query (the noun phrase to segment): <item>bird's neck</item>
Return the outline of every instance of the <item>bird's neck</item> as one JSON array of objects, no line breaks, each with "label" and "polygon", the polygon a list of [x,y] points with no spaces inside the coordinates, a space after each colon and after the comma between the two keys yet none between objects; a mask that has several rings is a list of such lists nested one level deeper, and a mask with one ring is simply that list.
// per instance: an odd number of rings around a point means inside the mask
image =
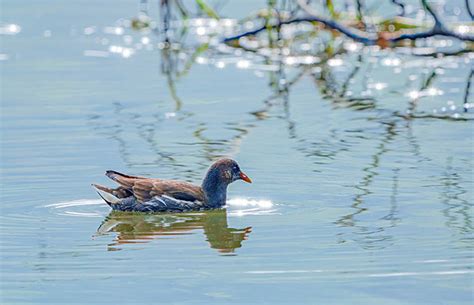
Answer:
[{"label": "bird's neck", "polygon": [[215,208],[221,207],[225,205],[226,203],[227,183],[223,182],[218,175],[218,173],[209,171],[203,181],[202,186],[203,191],[208,205]]}]

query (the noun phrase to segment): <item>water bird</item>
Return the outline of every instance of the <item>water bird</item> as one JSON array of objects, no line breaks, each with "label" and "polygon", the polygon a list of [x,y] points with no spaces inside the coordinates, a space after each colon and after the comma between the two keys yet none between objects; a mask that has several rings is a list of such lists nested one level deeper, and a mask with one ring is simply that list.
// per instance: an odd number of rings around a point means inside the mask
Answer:
[{"label": "water bird", "polygon": [[247,175],[241,171],[239,166],[235,160],[225,158],[217,161],[210,166],[200,186],[195,185],[187,182],[174,180],[164,180],[160,179],[126,175],[112,170],[106,171],[105,175],[120,185],[116,188],[110,188],[96,184],[92,184],[102,199],[114,210],[121,211],[144,212],[181,212],[212,209],[219,208],[225,205],[227,196],[227,186],[231,183],[237,180],[242,180],[251,184],[251,180]]}]

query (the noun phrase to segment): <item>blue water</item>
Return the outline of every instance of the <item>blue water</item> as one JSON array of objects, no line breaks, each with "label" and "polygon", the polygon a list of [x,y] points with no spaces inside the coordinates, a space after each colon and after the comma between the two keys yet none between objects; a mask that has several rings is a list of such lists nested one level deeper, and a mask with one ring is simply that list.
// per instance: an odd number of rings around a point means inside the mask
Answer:
[{"label": "blue water", "polygon": [[[1,36],[1,139],[0,298],[4,304],[96,304],[113,303],[142,304],[158,303],[171,304],[472,304],[474,283],[473,256],[473,109],[464,112],[465,92],[474,57],[472,53],[438,59],[408,55],[395,51],[348,46],[348,51],[321,65],[283,66],[262,60],[258,55],[239,52],[216,54],[213,46],[191,58],[199,43],[191,36],[181,51],[169,54],[159,46],[160,37],[123,27],[119,35],[106,33],[137,13],[136,1],[116,1],[104,4],[88,1],[65,3],[46,0],[27,4],[11,1],[2,2],[2,26],[18,25],[18,33]],[[145,215],[112,213],[90,187],[90,183],[113,184],[102,174],[110,168],[135,175],[186,180],[199,184],[209,164],[221,156],[234,157],[255,183],[251,185],[237,182],[230,186],[228,207],[221,211],[181,214]],[[247,0],[240,5],[231,1],[222,12],[237,19],[262,6]],[[171,57],[182,73],[164,73]],[[341,97],[342,85],[357,65],[358,69]],[[131,53],[118,52],[116,47],[129,48]],[[467,97],[468,106],[473,103],[472,92]],[[424,87],[433,72],[436,76]]]}]

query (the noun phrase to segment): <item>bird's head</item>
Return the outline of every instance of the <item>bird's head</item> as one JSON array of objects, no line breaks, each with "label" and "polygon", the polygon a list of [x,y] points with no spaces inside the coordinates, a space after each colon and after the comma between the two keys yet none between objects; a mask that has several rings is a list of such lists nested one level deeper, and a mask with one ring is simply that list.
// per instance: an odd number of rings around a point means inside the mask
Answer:
[{"label": "bird's head", "polygon": [[244,173],[241,170],[239,166],[236,161],[230,159],[224,158],[226,159],[221,159],[217,161],[209,168],[208,175],[210,174],[218,176],[220,181],[224,182],[229,184],[237,180],[242,180],[248,183],[252,183],[251,179]]}]

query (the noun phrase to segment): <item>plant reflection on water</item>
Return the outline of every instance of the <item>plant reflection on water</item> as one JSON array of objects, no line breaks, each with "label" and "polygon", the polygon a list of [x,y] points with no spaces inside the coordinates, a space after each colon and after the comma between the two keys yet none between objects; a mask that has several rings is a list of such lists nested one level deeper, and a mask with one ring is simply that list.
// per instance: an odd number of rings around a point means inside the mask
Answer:
[{"label": "plant reflection on water", "polygon": [[[377,143],[362,167],[362,178],[353,185],[353,201],[348,203],[352,211],[341,215],[335,222],[340,227],[350,228],[352,237],[363,235],[364,239],[356,238],[364,248],[384,247],[392,240],[388,231],[400,222],[397,212],[398,179],[403,179],[404,172],[398,167],[391,168],[393,180],[390,203],[386,208],[387,213],[379,219],[379,225],[370,225],[359,219],[363,214],[370,214],[370,207],[365,204],[366,197],[372,193],[371,188],[378,176],[384,157],[393,152],[392,143],[406,139],[414,158],[421,162],[429,159],[421,153],[418,142],[412,131],[412,120],[442,120],[463,122],[473,120],[470,101],[473,73],[472,67],[459,83],[461,100],[445,103],[422,103],[423,99],[446,94],[439,88],[443,83],[443,74],[457,68],[460,62],[467,60],[472,49],[472,42],[452,44],[460,50],[437,48],[436,40],[428,40],[418,45],[411,44],[409,50],[395,36],[394,44],[389,47],[342,35],[307,21],[282,23],[286,13],[292,14],[306,5],[274,1],[268,9],[273,15],[258,15],[239,21],[232,19],[217,19],[208,11],[198,17],[187,11],[180,1],[161,1],[161,23],[136,25],[136,20],[148,19],[148,1],[143,0],[139,17],[132,20],[131,30],[141,35],[148,33],[156,34],[161,57],[161,73],[165,76],[177,119],[187,121],[196,114],[185,111],[186,101],[180,98],[177,83],[188,74],[195,64],[214,66],[217,72],[230,66],[240,69],[253,71],[258,77],[268,77],[269,96],[247,112],[250,116],[225,119],[221,123],[226,130],[226,135],[217,137],[206,134],[210,128],[205,120],[196,120],[188,130],[195,141],[177,144],[195,146],[200,150],[195,157],[199,160],[212,160],[221,156],[232,155],[238,151],[243,138],[270,119],[276,118],[286,122],[289,138],[297,143],[295,149],[315,164],[314,171],[319,171],[318,166],[351,149],[349,142],[354,135],[365,141],[371,140],[366,130],[329,130],[330,137],[324,138],[298,133],[298,121],[293,119],[290,112],[292,86],[310,80],[315,86],[316,94],[335,109],[348,109],[366,114],[365,120],[378,122],[379,128],[375,134]],[[146,126],[141,123],[146,115],[137,112],[129,122],[137,125],[138,135],[149,143],[156,159],[151,163],[174,167],[190,180],[198,178],[191,172],[183,172],[183,166],[174,158],[161,162],[169,154],[157,141],[155,121]],[[130,160],[128,139],[113,127],[110,134],[119,141],[123,158],[129,166],[144,165]],[[252,17],[254,26],[263,20],[265,25],[276,24],[254,33],[248,32],[231,37],[232,33],[241,32]],[[447,33],[439,38],[442,43],[446,37],[470,40],[469,36],[457,37],[455,33]],[[436,20],[435,29],[439,22],[426,1],[422,1],[423,6]],[[464,211],[462,202],[460,207],[449,207],[445,211]],[[391,75],[380,83],[380,72]],[[123,113],[117,112],[117,120],[126,121]],[[469,216],[464,226],[471,227]],[[153,115],[162,120],[157,109]],[[446,200],[446,205],[450,206],[452,200]],[[341,241],[346,239],[341,232]]]}]

